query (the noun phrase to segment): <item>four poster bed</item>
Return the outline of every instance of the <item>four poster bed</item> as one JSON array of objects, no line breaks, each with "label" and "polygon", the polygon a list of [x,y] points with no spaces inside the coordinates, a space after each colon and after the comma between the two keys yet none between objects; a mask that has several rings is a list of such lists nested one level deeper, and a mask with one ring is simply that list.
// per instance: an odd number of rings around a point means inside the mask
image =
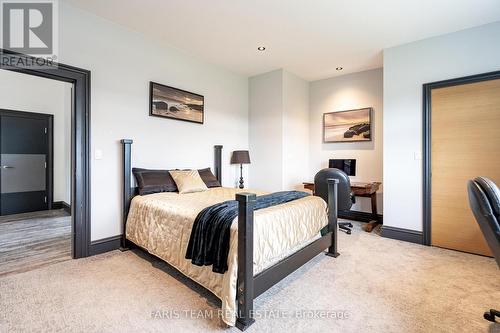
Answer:
[{"label": "four poster bed", "polygon": [[[123,148],[123,227],[122,248],[125,250],[133,246],[137,246],[170,264],[186,276],[212,292],[222,301],[222,321],[243,331],[255,321],[252,317],[254,299],[288,275],[325,250],[327,255],[337,258],[337,180],[328,180],[328,203],[319,197],[303,196],[299,199],[262,209],[254,210],[259,204],[256,194],[242,192],[238,189],[219,187],[211,188],[203,192],[184,194],[169,192],[139,195],[136,187],[132,186],[131,140],[121,140]],[[237,215],[230,227],[230,239],[227,251],[227,271],[217,272],[209,266],[193,265],[191,261],[186,259],[186,250],[193,224],[200,212],[210,206],[237,199]],[[214,168],[215,176],[220,183],[222,174],[221,161],[222,146],[214,146]]]}]

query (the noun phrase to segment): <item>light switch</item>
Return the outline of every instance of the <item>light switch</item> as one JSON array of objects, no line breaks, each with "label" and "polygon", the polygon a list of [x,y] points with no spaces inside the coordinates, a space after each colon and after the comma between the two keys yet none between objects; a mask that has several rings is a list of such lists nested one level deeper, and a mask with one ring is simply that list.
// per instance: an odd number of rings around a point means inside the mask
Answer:
[{"label": "light switch", "polygon": [[422,152],[421,152],[417,151],[419,152],[414,152],[414,160],[422,160]]},{"label": "light switch", "polygon": [[103,158],[103,154],[102,150],[98,149],[95,149],[95,160],[101,160]]}]

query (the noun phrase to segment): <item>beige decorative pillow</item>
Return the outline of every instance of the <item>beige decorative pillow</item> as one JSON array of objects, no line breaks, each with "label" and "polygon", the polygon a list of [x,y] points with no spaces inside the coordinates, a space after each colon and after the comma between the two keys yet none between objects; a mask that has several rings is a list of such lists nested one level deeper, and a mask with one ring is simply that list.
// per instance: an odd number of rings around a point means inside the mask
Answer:
[{"label": "beige decorative pillow", "polygon": [[180,194],[199,192],[208,190],[208,188],[200,176],[197,170],[189,170],[185,171],[175,170],[169,171],[169,172],[176,184]]}]

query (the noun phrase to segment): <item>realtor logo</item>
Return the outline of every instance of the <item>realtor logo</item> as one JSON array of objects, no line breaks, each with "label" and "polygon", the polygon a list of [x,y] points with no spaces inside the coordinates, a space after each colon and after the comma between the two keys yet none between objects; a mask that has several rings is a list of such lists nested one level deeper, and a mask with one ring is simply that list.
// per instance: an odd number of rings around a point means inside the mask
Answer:
[{"label": "realtor logo", "polygon": [[5,0],[1,0],[1,14],[2,22],[1,26],[2,48],[8,50],[28,55],[36,56],[51,57],[55,56],[57,48],[57,4],[56,0],[35,1]]}]

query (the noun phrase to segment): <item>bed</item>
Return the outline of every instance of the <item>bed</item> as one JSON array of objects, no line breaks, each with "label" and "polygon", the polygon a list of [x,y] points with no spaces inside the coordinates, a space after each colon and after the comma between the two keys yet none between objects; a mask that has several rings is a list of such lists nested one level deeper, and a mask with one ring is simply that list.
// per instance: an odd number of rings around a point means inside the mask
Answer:
[{"label": "bed", "polygon": [[[282,204],[254,211],[253,207],[257,196],[265,192],[249,193],[239,189],[221,187],[211,188],[207,191],[185,194],[166,192],[139,196],[131,185],[131,150],[132,140],[122,140],[123,149],[124,211],[124,234],[121,245],[124,250],[136,246],[165,261],[185,275],[211,292],[221,300],[222,304],[221,318],[226,324],[243,330],[253,323],[253,300],[259,295],[318,254],[327,249],[327,254],[333,257],[339,256],[336,248],[337,226],[336,193],[336,181],[328,180],[329,200],[328,205],[319,197],[309,196]],[[215,204],[234,199],[238,200],[238,215],[230,229],[230,242],[227,262],[228,270],[223,274],[213,272],[210,266],[196,266],[184,257],[194,221],[200,211]],[[217,179],[221,179],[221,156],[222,146],[215,146],[214,151],[215,162],[214,169]]]}]

